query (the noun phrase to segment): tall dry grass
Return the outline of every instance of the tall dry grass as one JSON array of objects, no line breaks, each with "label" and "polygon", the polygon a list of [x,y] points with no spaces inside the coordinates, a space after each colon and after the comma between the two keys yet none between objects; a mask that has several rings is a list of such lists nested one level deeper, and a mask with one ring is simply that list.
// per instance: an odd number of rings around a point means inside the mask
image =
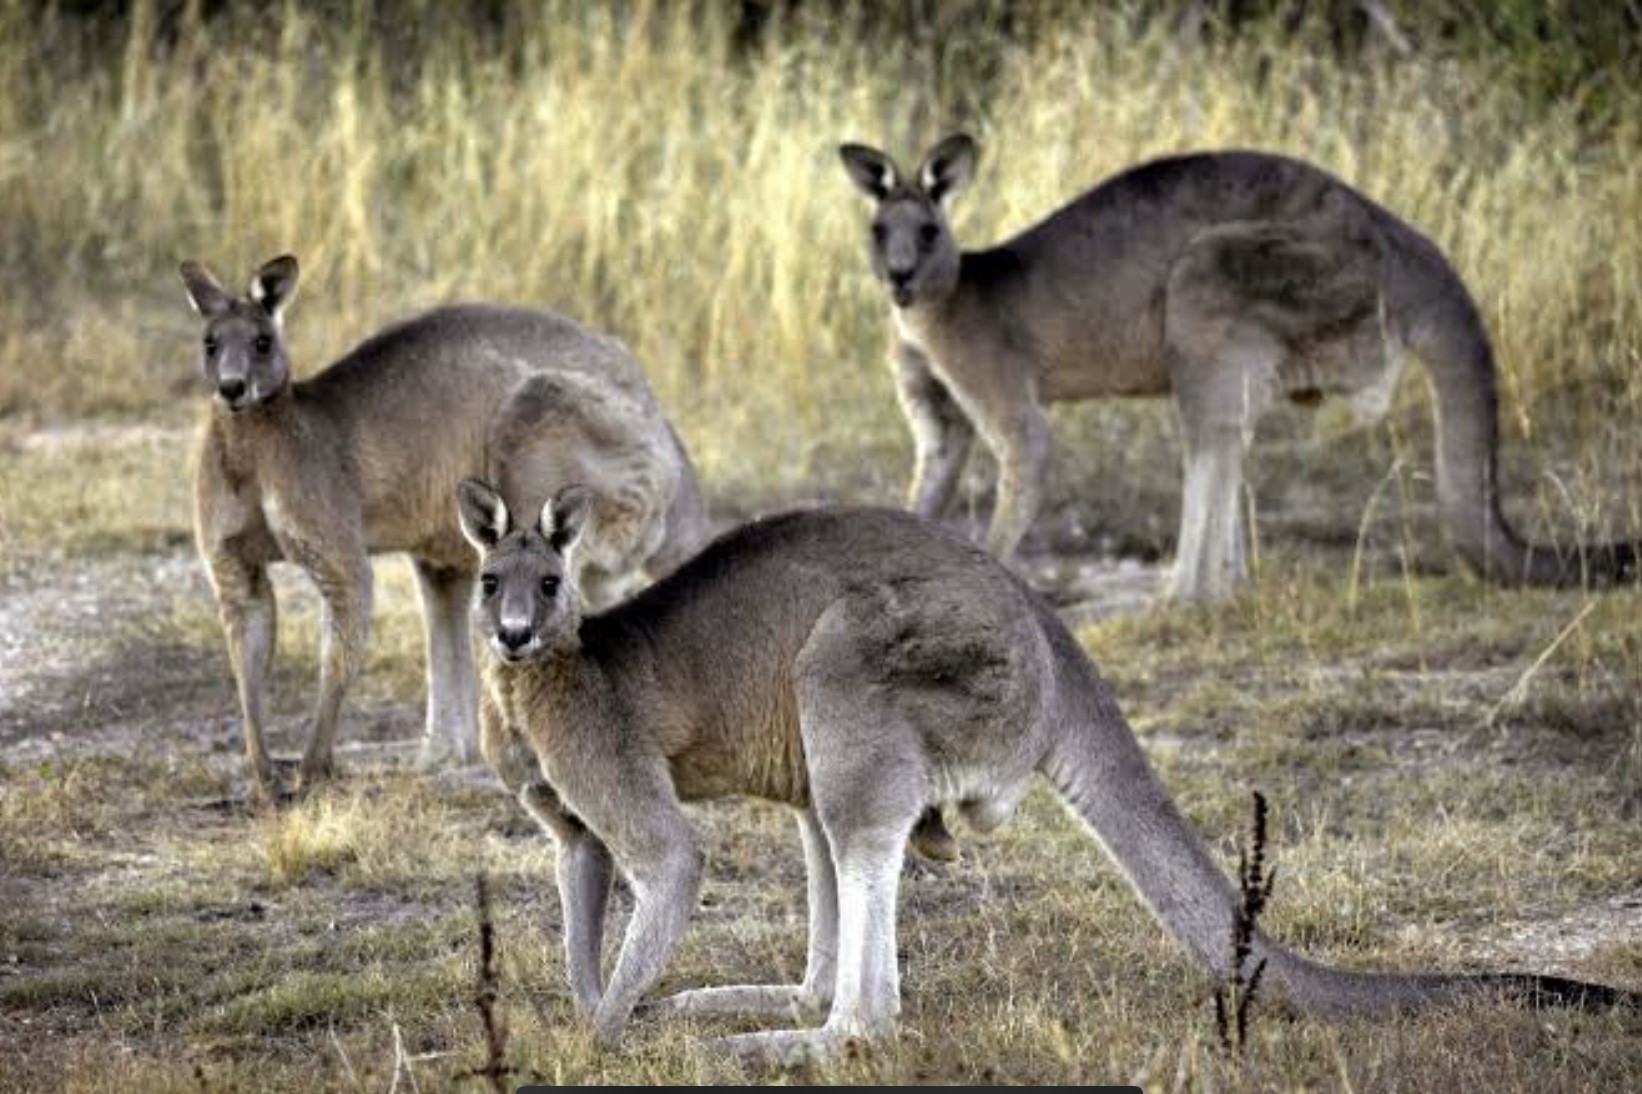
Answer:
[{"label": "tall dry grass", "polygon": [[[882,143],[906,154],[961,124],[983,141],[982,176],[957,213],[960,236],[979,245],[1025,226],[1109,173],[1148,156],[1185,149],[1249,145],[1297,154],[1333,170],[1429,232],[1446,248],[1482,302],[1504,361],[1508,434],[1560,459],[1545,505],[1580,506],[1583,488],[1637,462],[1638,390],[1627,381],[1642,359],[1642,105],[1622,99],[1599,136],[1582,128],[1579,101],[1535,102],[1485,61],[1445,59],[1432,50],[1397,60],[1344,63],[1257,28],[1182,49],[1171,23],[1130,7],[1079,12],[988,3],[938,6],[922,39],[890,38],[872,11],[811,4],[767,31],[762,48],[735,48],[730,4],[492,4],[484,21],[459,6],[406,3],[391,21],[372,3],[199,15],[199,5],[134,0],[129,20],[109,28],[15,0],[0,3],[0,180],[7,208],[0,238],[0,415],[150,414],[192,393],[195,328],[175,279],[178,259],[200,257],[235,280],[275,252],[297,252],[306,278],[290,324],[299,361],[313,369],[385,320],[440,301],[473,296],[552,306],[621,336],[637,349],[719,494],[828,490],[893,498],[905,479],[907,446],[884,366],[887,311],[866,270],[863,208],[839,172],[832,149],[843,138]],[[1147,436],[1168,432],[1166,411],[1115,410],[1061,445],[1107,473],[1122,469],[1122,416],[1136,414]]]}]

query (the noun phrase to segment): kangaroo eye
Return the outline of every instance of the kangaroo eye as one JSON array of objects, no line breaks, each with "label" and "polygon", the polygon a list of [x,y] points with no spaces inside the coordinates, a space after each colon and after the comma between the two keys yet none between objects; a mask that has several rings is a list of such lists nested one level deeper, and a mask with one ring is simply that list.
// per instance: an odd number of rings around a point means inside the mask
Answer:
[{"label": "kangaroo eye", "polygon": [[939,229],[934,223],[925,223],[919,229],[919,241],[926,250],[935,243],[939,236]]},{"label": "kangaroo eye", "polygon": [[207,355],[213,356],[217,353],[219,346],[217,339],[211,336],[207,336],[204,340],[204,350]]},{"label": "kangaroo eye", "polygon": [[481,587],[483,594],[487,597],[494,596],[498,588],[498,580],[493,574],[484,574],[481,578]]},{"label": "kangaroo eye", "polygon": [[560,587],[560,581],[559,577],[549,576],[541,579],[541,591],[544,597],[551,599],[555,597]]},{"label": "kangaroo eye", "polygon": [[254,346],[256,352],[260,355],[265,355],[271,350],[272,341],[269,335],[260,335],[255,339]]},{"label": "kangaroo eye", "polygon": [[871,232],[873,240],[876,244],[882,245],[885,241],[887,237],[887,228],[882,223],[874,223],[871,227]]}]

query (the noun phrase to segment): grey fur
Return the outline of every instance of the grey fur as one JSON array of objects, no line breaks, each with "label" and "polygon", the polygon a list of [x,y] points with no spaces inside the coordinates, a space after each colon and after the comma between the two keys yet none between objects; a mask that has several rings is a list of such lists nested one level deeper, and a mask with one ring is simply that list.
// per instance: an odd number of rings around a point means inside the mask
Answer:
[{"label": "grey fur", "polygon": [[[554,519],[499,521],[497,495],[481,483],[462,486],[463,526],[483,557],[473,623],[493,654],[486,668],[482,745],[486,758],[558,843],[567,964],[576,1000],[604,1041],[619,1039],[636,1004],[660,974],[695,905],[702,866],[702,846],[680,803],[696,799],[754,794],[796,810],[809,872],[810,943],[803,982],[689,990],[662,1002],[663,1009],[793,1014],[827,1007],[824,1026],[730,1037],[732,1052],[786,1059],[834,1051],[848,1038],[892,1035],[900,1001],[895,939],[896,892],[905,840],[926,810],[951,802],[981,830],[1007,821],[1039,772],[1091,829],[1162,923],[1210,970],[1226,973],[1237,895],[1155,775],[1094,666],[1049,606],[1003,566],[952,534],[908,514],[874,510],[827,510],[774,517],[728,533],[669,577],[604,614],[586,616],[554,538],[563,538]],[[1599,1004],[1636,1000],[1603,988],[1532,978],[1502,981],[1345,973],[1306,961],[1260,936],[1254,954],[1269,960],[1266,983],[1298,1007],[1332,1016],[1426,1004],[1496,984]],[[636,905],[608,985],[598,978],[605,909],[612,868],[632,882]],[[501,639],[504,614],[530,618],[530,640]]]},{"label": "grey fur", "polygon": [[1184,442],[1184,488],[1173,595],[1203,600],[1228,594],[1246,575],[1242,490],[1244,453],[1261,414],[1280,397],[1311,406],[1325,398],[1344,398],[1365,418],[1385,412],[1407,349],[1426,361],[1434,383],[1439,426],[1438,493],[1449,536],[1463,558],[1488,579],[1509,584],[1605,583],[1637,578],[1638,544],[1572,545],[1564,551],[1525,543],[1501,514],[1497,478],[1497,377],[1491,345],[1470,294],[1436,246],[1393,214],[1316,167],[1277,155],[1239,151],[1178,156],[1154,161],[1116,175],[1012,239],[984,251],[960,251],[947,218],[952,198],[970,177],[978,150],[969,137],[942,140],[910,177],[881,151],[849,143],[839,150],[851,181],[874,202],[872,269],[890,288],[898,340],[894,364],[900,398],[915,437],[917,460],[907,505],[924,516],[940,514],[953,493],[976,430],[997,458],[1000,484],[986,545],[997,557],[1011,555],[1039,507],[1051,439],[1043,405],[1054,400],[1174,395]]},{"label": "grey fur", "polygon": [[325,604],[318,702],[300,771],[304,784],[328,773],[343,694],[364,663],[370,617],[373,554],[403,550],[413,558],[423,603],[428,659],[428,698],[424,761],[472,758],[477,740],[478,690],[466,619],[474,561],[448,503],[462,477],[484,473],[505,484],[512,505],[535,505],[569,481],[587,482],[599,490],[599,519],[588,538],[586,581],[611,592],[638,569],[664,573],[703,541],[707,529],[693,467],[666,421],[636,361],[620,343],[550,313],[477,305],[445,307],[388,327],[307,381],[293,382],[281,321],[297,285],[297,261],[285,255],[260,268],[244,296],[229,292],[200,264],[189,262],[180,270],[191,300],[204,321],[203,369],[216,395],[200,436],[195,465],[195,534],[216,594],[242,708],[247,766],[259,796],[272,790],[270,762],[263,743],[264,694],[275,643],[276,607],[266,568],[277,559],[293,562],[313,577]]}]

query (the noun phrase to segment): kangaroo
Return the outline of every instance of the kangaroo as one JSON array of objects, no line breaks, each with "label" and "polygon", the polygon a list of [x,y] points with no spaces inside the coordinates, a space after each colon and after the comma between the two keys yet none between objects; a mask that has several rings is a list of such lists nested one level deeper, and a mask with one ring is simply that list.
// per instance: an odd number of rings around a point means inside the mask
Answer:
[{"label": "kangaroo", "polygon": [[589,588],[615,591],[625,575],[641,567],[658,574],[683,560],[705,540],[706,524],[693,466],[663,416],[637,362],[620,343],[553,314],[481,305],[443,307],[380,331],[308,381],[293,382],[282,320],[298,285],[298,262],[287,254],[260,267],[243,297],[229,292],[198,262],[180,267],[189,298],[204,322],[201,365],[214,396],[195,451],[196,542],[215,591],[243,716],[245,756],[255,795],[268,798],[274,791],[270,760],[263,741],[265,687],[275,647],[276,607],[267,567],[279,559],[297,564],[314,580],[324,601],[319,697],[298,777],[304,786],[329,774],[343,693],[364,664],[372,598],[371,554],[400,550],[412,555],[423,607],[427,658],[427,701],[423,763],[451,756],[467,763],[476,751],[478,688],[465,616],[475,562],[450,512],[449,497],[464,476],[485,472],[503,484],[513,504],[538,504],[567,482],[591,483],[597,490],[597,513],[586,548]]},{"label": "kangaroo", "polygon": [[1171,593],[1182,600],[1222,598],[1246,577],[1242,461],[1259,417],[1281,396],[1305,406],[1340,396],[1366,421],[1387,410],[1408,350],[1426,361],[1436,392],[1438,495],[1449,537],[1463,559],[1486,579],[1505,584],[1604,584],[1637,579],[1637,543],[1579,546],[1566,551],[1524,542],[1501,513],[1497,470],[1497,370],[1486,329],[1465,286],[1436,245],[1387,210],[1315,166],[1280,156],[1246,151],[1181,155],[1149,162],[1113,177],[1010,240],[984,251],[960,251],[949,223],[952,201],[973,176],[979,147],[961,133],[938,143],[910,177],[885,153],[854,143],[839,147],[848,176],[873,202],[871,266],[893,300],[895,384],[915,440],[916,462],[906,504],[920,515],[939,515],[951,498],[977,429],[996,458],[1000,477],[986,545],[1000,559],[1011,555],[1039,508],[1051,437],[1043,404],[1056,400],[1173,394],[1184,443],[1183,501]]},{"label": "kangaroo", "polygon": [[[474,628],[487,648],[481,750],[525,807],[557,841],[567,969],[576,1003],[603,1041],[615,1042],[688,923],[702,874],[702,846],[680,802],[739,794],[763,797],[795,809],[808,871],[809,944],[803,982],[690,990],[661,1001],[661,1010],[783,1014],[831,1006],[821,1028],[750,1033],[721,1043],[734,1053],[785,1060],[835,1051],[849,1039],[892,1036],[899,1007],[895,913],[903,843],[926,810],[949,802],[983,832],[1010,818],[1037,772],[1046,776],[1165,926],[1214,974],[1227,975],[1238,896],[1159,781],[1095,667],[1047,602],[1010,571],[962,538],[909,514],[882,510],[820,510],[773,517],[725,534],[668,577],[601,615],[585,615],[570,565],[588,508],[587,492],[571,486],[521,523],[491,487],[470,481],[459,488],[460,524],[481,555]],[[1531,1003],[1642,1004],[1642,995],[1538,975],[1378,975],[1341,971],[1306,959],[1259,935],[1253,955],[1269,962],[1264,980],[1298,1009],[1330,1017],[1419,1006],[1499,990]],[[599,972],[609,882],[617,869],[630,881],[636,904],[607,986]]]}]

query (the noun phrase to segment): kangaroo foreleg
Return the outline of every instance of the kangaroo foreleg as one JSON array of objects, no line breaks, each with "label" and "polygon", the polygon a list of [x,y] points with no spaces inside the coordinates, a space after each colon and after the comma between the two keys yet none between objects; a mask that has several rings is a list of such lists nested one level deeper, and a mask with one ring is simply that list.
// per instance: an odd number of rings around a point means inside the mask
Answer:
[{"label": "kangaroo foreleg", "polygon": [[915,469],[907,495],[907,508],[924,517],[938,517],[949,505],[972,446],[975,429],[946,387],[930,370],[923,356],[909,347],[900,346],[896,358],[896,378],[898,397],[913,434],[915,449]]},{"label": "kangaroo foreleg", "polygon": [[602,952],[608,902],[614,876],[612,859],[604,845],[584,829],[573,839],[559,841],[557,879],[564,922],[564,942],[567,974],[578,1011],[588,1018],[595,1017],[602,999]]},{"label": "kangaroo foreleg", "polygon": [[219,556],[211,558],[211,573],[243,717],[244,755],[254,796],[267,800],[274,792],[272,766],[264,741],[264,698],[277,638],[277,605],[265,566],[245,564],[229,557]]},{"label": "kangaroo foreleg", "polygon": [[980,423],[986,439],[996,456],[999,468],[996,503],[986,541],[987,551],[1000,560],[1008,559],[1030,527],[1041,505],[1050,446],[1049,424],[1041,408],[1031,399],[1009,407],[1000,416]]},{"label": "kangaroo foreleg", "polygon": [[563,804],[547,782],[531,782],[520,791],[519,799],[526,809],[554,837],[558,847],[557,878],[563,921],[566,970],[578,1011],[591,1018],[597,1011],[602,997],[602,948],[606,916],[614,866],[607,850]]},{"label": "kangaroo foreleg", "polygon": [[567,976],[578,1011],[591,1019],[602,997],[602,946],[613,868],[608,850],[568,808],[543,776],[538,759],[519,733],[506,723],[494,695],[485,688],[480,697],[480,735],[482,755],[532,818],[555,842],[557,849],[557,885],[560,897]]}]

